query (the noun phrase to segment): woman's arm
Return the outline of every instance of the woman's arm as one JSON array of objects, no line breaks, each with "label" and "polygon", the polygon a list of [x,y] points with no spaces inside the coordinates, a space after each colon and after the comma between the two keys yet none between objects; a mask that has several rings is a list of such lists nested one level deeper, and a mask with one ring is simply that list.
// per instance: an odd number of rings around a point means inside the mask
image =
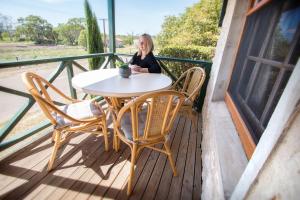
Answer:
[{"label": "woman's arm", "polygon": [[146,70],[150,73],[161,73],[161,68],[158,63],[153,54],[152,53],[148,56],[150,57],[147,59],[150,59],[146,61],[148,61],[149,68]]},{"label": "woman's arm", "polygon": [[128,63],[130,65],[135,65],[136,64],[137,52],[136,52]]}]

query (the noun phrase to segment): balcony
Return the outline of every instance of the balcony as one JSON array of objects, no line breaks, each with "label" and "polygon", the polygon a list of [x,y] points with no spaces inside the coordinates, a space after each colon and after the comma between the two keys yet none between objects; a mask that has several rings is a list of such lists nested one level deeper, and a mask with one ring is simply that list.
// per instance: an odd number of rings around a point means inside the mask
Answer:
[{"label": "balcony", "polygon": [[[35,102],[27,92],[4,86],[0,86],[0,91],[10,94],[15,94],[9,98],[26,97],[27,101],[1,129],[1,143],[0,180],[1,178],[0,191],[1,197],[6,199],[41,198],[57,199],[62,198],[76,198],[80,199],[97,198],[123,199],[128,198],[126,193],[130,164],[130,148],[126,145],[122,144],[119,152],[115,152],[112,148],[112,135],[113,131],[111,119],[108,119],[110,136],[109,135],[110,150],[105,153],[103,138],[85,134],[74,135],[68,143],[61,147],[55,162],[54,171],[47,172],[47,165],[53,146],[51,142],[52,129],[48,121],[41,117],[41,112],[35,106]],[[170,145],[179,176],[174,178],[166,156],[150,149],[145,148],[139,155],[136,165],[133,184],[133,192],[130,198],[137,199],[143,198],[148,199],[199,199],[201,194],[201,135],[202,120],[201,115],[197,114],[197,124],[194,129],[190,120],[180,116],[176,118],[171,134]],[[107,62],[102,66],[105,68],[110,66],[110,61],[116,56],[129,56],[106,53],[108,54],[86,55],[82,56],[1,63],[0,68],[13,68],[23,66],[22,71],[38,70],[30,67],[45,63],[59,63],[57,68],[43,73],[52,75],[47,79],[55,83],[57,78],[65,93],[77,98],[88,98],[86,94],[78,93],[68,84],[73,75],[88,70],[83,65],[87,58],[99,56],[105,56]],[[171,58],[157,57],[165,73],[174,78],[166,66],[169,62],[185,62],[209,68],[210,62]],[[31,126],[15,129],[24,118]],[[40,123],[30,117],[38,115]],[[108,107],[104,100],[100,100],[104,107]]]}]

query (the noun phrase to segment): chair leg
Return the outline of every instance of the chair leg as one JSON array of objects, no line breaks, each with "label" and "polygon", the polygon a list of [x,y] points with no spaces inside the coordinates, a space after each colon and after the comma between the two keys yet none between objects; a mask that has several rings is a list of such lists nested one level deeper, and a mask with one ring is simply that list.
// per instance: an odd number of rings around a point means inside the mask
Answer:
[{"label": "chair leg", "polygon": [[118,137],[116,132],[114,128],[114,135],[113,142],[113,146],[115,151],[118,152],[119,148],[118,147]]},{"label": "chair leg", "polygon": [[113,148],[116,152],[116,143],[115,145],[116,141],[115,136],[115,132],[114,130],[113,139]]},{"label": "chair leg", "polygon": [[55,131],[53,131],[52,138],[51,137],[51,142],[54,143],[55,141],[55,134],[56,136]]},{"label": "chair leg", "polygon": [[117,135],[116,137],[116,150],[119,151],[120,147],[120,139]]},{"label": "chair leg", "polygon": [[102,120],[102,128],[103,126],[102,130],[104,139],[105,147],[105,151],[108,151],[109,150],[108,141],[108,135],[106,123],[106,119],[104,117]]},{"label": "chair leg", "polygon": [[51,171],[56,157],[57,152],[61,144],[61,132],[54,130],[54,133],[52,134],[55,134],[55,142],[51,156],[49,161],[47,170],[50,171]]},{"label": "chair leg", "polygon": [[127,193],[128,197],[131,194],[132,190],[132,182],[134,175],[134,168],[136,157],[137,148],[137,144],[134,144],[132,149],[131,156],[131,162],[130,173],[128,182]]},{"label": "chair leg", "polygon": [[167,154],[171,167],[173,171],[173,175],[176,176],[177,176],[177,171],[175,166],[174,161],[172,157],[172,154],[169,146],[167,142],[168,141],[164,142],[164,146],[167,152]]}]

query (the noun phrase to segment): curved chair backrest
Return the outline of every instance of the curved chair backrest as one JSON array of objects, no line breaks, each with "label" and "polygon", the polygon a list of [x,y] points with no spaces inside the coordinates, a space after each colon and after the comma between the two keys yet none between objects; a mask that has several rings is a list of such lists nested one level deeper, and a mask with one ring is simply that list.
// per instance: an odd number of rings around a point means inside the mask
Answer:
[{"label": "curved chair backrest", "polygon": [[27,72],[22,74],[22,78],[27,88],[33,97],[39,105],[46,116],[51,122],[54,125],[58,124],[57,123],[56,119],[53,118],[52,113],[53,112],[63,116],[69,120],[74,121],[79,121],[67,115],[57,108],[56,107],[47,90],[47,88],[50,88],[56,93],[62,97],[66,100],[70,102],[74,102],[78,101],[67,96],[49,82],[42,77],[34,73],[30,72]]},{"label": "curved chair backrest", "polygon": [[200,90],[204,82],[206,75],[205,70],[199,67],[193,67],[184,72],[179,78],[173,85],[173,88],[180,92],[184,93],[188,99],[192,102],[193,102],[199,93]]},{"label": "curved chair backrest", "polygon": [[121,124],[122,119],[126,115],[130,118],[129,123],[131,122],[130,132],[132,137],[131,140],[134,141],[152,141],[160,138],[165,136],[170,130],[172,126],[177,113],[180,107],[184,100],[184,95],[179,92],[175,91],[168,90],[166,91],[161,91],[149,93],[141,96],[133,100],[127,104],[119,111],[117,121],[117,128],[118,130],[122,129]]}]

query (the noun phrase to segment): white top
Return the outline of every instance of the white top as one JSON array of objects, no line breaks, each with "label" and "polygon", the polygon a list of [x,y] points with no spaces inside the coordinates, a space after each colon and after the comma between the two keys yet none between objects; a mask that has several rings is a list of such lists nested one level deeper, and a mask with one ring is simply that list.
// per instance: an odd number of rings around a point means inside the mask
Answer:
[{"label": "white top", "polygon": [[99,70],[95,70],[82,73],[77,75],[72,78],[72,83],[73,87],[82,91],[85,93],[90,94],[103,96],[116,97],[126,97],[139,96],[145,93],[150,92],[167,89],[171,86],[172,80],[167,76],[163,74],[149,73],[137,73],[133,74],[128,78],[122,78],[119,74],[118,69],[103,69]]}]

